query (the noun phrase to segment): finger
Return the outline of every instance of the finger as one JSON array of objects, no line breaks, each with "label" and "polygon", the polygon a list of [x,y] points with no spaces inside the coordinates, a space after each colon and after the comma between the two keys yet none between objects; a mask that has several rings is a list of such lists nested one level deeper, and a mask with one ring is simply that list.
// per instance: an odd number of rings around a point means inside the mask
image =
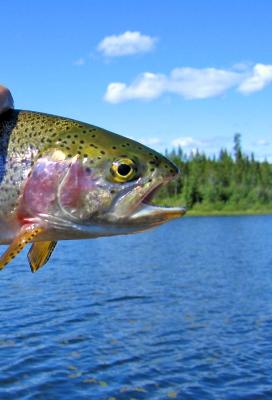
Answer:
[{"label": "finger", "polygon": [[1,85],[0,86],[0,113],[2,113],[8,110],[9,109],[13,109],[14,107],[14,102],[10,91],[5,87]]}]

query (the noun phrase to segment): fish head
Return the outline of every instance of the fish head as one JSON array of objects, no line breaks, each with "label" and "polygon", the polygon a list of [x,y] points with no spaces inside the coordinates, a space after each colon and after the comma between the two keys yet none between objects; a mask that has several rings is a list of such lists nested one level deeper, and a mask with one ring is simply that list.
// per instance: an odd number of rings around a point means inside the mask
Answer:
[{"label": "fish head", "polygon": [[29,212],[47,221],[49,225],[61,230],[65,229],[79,232],[81,236],[92,237],[131,233],[148,229],[174,218],[182,216],[186,211],[182,208],[172,208],[158,207],[150,204],[151,199],[160,187],[176,177],[179,172],[176,166],[165,157],[153,150],[135,141],[102,129],[85,124],[71,127],[65,132],[55,135],[54,139],[41,150],[24,190],[24,207],[28,207]]}]

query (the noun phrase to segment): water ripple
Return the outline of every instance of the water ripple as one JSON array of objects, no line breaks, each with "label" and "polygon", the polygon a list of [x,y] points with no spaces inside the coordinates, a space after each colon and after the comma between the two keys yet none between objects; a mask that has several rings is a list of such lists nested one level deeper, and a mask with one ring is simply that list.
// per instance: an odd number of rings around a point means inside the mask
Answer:
[{"label": "water ripple", "polygon": [[271,367],[272,363],[272,290],[271,245],[272,217],[230,217],[226,218],[190,218],[174,222],[146,234],[116,238],[108,238],[92,241],[66,242],[60,244],[48,266],[34,275],[27,270],[26,251],[1,273],[0,307],[1,315],[0,344],[0,399],[50,400],[79,399],[109,400],[226,399],[272,399]]}]

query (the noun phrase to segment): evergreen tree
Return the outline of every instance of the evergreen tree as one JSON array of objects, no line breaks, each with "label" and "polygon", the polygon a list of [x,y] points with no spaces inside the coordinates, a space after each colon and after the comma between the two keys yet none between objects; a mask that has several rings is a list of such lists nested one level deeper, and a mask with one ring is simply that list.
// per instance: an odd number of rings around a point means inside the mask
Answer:
[{"label": "evergreen tree", "polygon": [[185,204],[188,208],[203,207],[203,209],[218,210],[225,210],[270,209],[272,212],[272,165],[266,161],[262,162],[256,160],[253,153],[249,156],[245,155],[242,150],[241,139],[241,134],[237,132],[234,136],[233,156],[225,149],[220,150],[218,157],[208,157],[204,154],[198,151],[192,152],[188,155],[184,153],[181,147],[167,154],[178,167],[181,173],[175,181],[171,182],[160,192],[158,201],[164,200],[168,200],[174,204]]}]

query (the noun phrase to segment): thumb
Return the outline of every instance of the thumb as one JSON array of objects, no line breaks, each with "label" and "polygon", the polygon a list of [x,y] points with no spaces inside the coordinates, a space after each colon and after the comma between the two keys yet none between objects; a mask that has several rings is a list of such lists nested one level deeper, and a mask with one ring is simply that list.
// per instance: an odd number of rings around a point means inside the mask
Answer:
[{"label": "thumb", "polygon": [[2,113],[10,109],[14,108],[14,102],[10,91],[5,87],[1,85],[0,86],[0,113]]}]

